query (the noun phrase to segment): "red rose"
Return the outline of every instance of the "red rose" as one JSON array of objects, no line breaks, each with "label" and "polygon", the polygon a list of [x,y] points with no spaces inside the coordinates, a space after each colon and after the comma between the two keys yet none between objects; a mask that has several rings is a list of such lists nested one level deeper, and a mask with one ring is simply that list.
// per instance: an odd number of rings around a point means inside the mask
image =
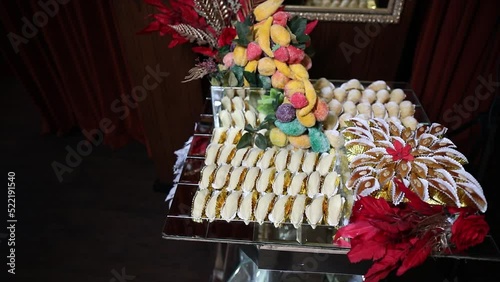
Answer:
[{"label": "red rose", "polygon": [[218,46],[221,47],[231,44],[232,40],[236,37],[236,30],[233,28],[224,28],[221,33],[218,39]]},{"label": "red rose", "polygon": [[452,231],[451,241],[455,246],[458,251],[461,251],[478,244],[482,242],[489,231],[489,227],[485,220],[484,221],[484,216],[478,215],[468,215],[464,213],[461,213],[452,226],[451,233]]}]

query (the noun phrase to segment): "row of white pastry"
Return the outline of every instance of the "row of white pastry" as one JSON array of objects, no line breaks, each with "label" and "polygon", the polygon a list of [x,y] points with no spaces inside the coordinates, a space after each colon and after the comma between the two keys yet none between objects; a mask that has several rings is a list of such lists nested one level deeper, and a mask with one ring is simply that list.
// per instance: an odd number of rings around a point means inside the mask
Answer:
[{"label": "row of white pastry", "polygon": [[256,191],[260,193],[265,193],[272,192],[277,195],[288,195],[295,196],[299,194],[305,194],[309,197],[312,198],[320,194],[330,197],[337,194],[340,182],[339,175],[334,171],[329,172],[323,176],[317,170],[309,174],[302,172],[297,172],[293,173],[289,170],[277,171],[275,167],[271,167],[264,169],[256,167],[236,167],[229,165],[223,165],[219,166],[212,164],[203,168],[198,186],[200,190],[205,190],[210,189],[231,191],[240,190],[247,192]]},{"label": "row of white pastry", "polygon": [[202,190],[198,190],[194,196],[191,215],[193,220],[200,223],[204,217],[211,222],[218,218],[229,222],[236,219],[242,220],[247,224],[252,221],[255,221],[262,225],[267,219],[277,227],[286,222],[292,223],[296,229],[304,222],[304,218],[314,229],[317,225],[326,224],[332,226],[338,226],[341,222],[345,200],[339,193],[329,199],[324,195],[318,195],[313,198],[309,198],[304,195],[291,196],[289,195],[276,195],[273,193],[268,193],[260,194],[255,191],[250,192],[217,190],[212,191],[207,189]]},{"label": "row of white pastry", "polygon": [[233,144],[228,144],[210,143],[206,150],[205,161],[205,166],[230,164],[235,167],[243,166],[248,168],[255,167],[265,169],[271,167],[275,167],[277,171],[283,171],[287,169],[293,173],[302,172],[309,174],[314,171],[318,171],[323,177],[334,169],[336,157],[333,148],[331,153],[319,153],[301,149],[297,149],[293,150],[285,148],[268,147],[264,150],[256,147],[250,148],[248,147],[239,149]]}]

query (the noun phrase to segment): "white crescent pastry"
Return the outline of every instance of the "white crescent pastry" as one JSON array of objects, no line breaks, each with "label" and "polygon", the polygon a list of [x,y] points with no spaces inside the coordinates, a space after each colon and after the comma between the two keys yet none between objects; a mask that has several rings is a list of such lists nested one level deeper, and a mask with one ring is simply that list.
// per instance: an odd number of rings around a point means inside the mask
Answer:
[{"label": "white crescent pastry", "polygon": [[205,163],[205,165],[210,165],[215,164],[220,148],[224,145],[216,143],[212,143],[210,144],[209,144],[206,150]]},{"label": "white crescent pastry", "polygon": [[289,153],[290,152],[286,149],[280,149],[276,155],[274,163],[277,170],[278,171],[282,171],[286,169],[288,161]]},{"label": "white crescent pastry", "polygon": [[214,178],[214,171],[215,171],[217,167],[215,164],[211,164],[211,165],[206,166],[202,169],[201,174],[199,185],[199,188],[202,189],[207,189],[211,184]]},{"label": "white crescent pastry", "polygon": [[242,190],[246,192],[251,192],[255,187],[256,181],[260,173],[260,169],[256,167],[252,167],[248,169],[245,179],[243,182],[242,186]]},{"label": "white crescent pastry", "polygon": [[304,150],[300,149],[294,150],[291,154],[290,162],[288,164],[288,168],[290,171],[290,172],[294,173],[299,171],[301,167],[304,155]]},{"label": "white crescent pastry", "polygon": [[336,194],[338,190],[338,185],[339,181],[337,172],[333,171],[329,173],[328,173],[323,182],[323,187],[322,185],[321,193],[325,195],[328,198]]},{"label": "white crescent pastry", "polygon": [[235,167],[231,173],[228,186],[226,188],[227,191],[230,191],[238,189],[243,182],[246,174],[247,168],[245,167]]},{"label": "white crescent pastry", "polygon": [[294,175],[290,184],[288,188],[287,194],[293,196],[297,196],[295,195],[301,194],[302,190],[305,189],[305,179],[307,178],[307,174],[303,172],[299,172]]},{"label": "white crescent pastry", "polygon": [[287,216],[287,212],[291,209],[292,201],[293,198],[288,195],[282,195],[277,199],[271,212],[268,217],[271,222],[273,222],[274,226],[277,228],[284,222]]},{"label": "white crescent pastry", "polygon": [[215,176],[215,180],[213,181],[212,188],[216,189],[220,189],[224,187],[228,181],[229,175],[228,175],[230,171],[232,168],[232,166],[228,165],[223,165],[218,167]]},{"label": "white crescent pastry", "polygon": [[303,221],[304,213],[306,202],[307,197],[304,195],[297,195],[293,203],[292,210],[290,216],[290,221],[294,226],[295,228],[299,228]]},{"label": "white crescent pastry", "polygon": [[307,152],[304,158],[304,160],[302,166],[302,171],[308,174],[309,174],[314,171],[318,157],[318,153],[316,152]]},{"label": "white crescent pastry", "polygon": [[338,226],[340,221],[342,211],[345,201],[345,200],[340,194],[336,194],[328,200],[328,207],[326,221],[328,225],[333,226]]},{"label": "white crescent pastry", "polygon": [[272,193],[269,193],[262,195],[259,199],[255,212],[255,218],[258,223],[261,224],[264,222],[269,213],[272,208],[272,203],[274,199],[275,195]]},{"label": "white crescent pastry", "polygon": [[253,218],[253,211],[255,208],[257,203],[258,193],[255,191],[249,193],[245,193],[241,198],[241,202],[238,211],[238,217],[244,221],[247,225]]},{"label": "white crescent pastry", "polygon": [[247,154],[249,150],[249,149],[247,146],[246,148],[242,148],[237,150],[235,154],[235,155],[231,161],[231,165],[234,166],[241,166],[243,160]]},{"label": "white crescent pastry", "polygon": [[226,199],[225,203],[221,210],[221,218],[226,221],[229,222],[235,218],[236,216],[237,211],[240,198],[243,192],[239,191],[234,191],[228,195]]},{"label": "white crescent pastry", "polygon": [[210,192],[207,188],[203,190],[197,190],[196,194],[195,194],[192,206],[192,212],[191,214],[193,221],[198,222],[202,222],[201,217],[202,217],[206,202],[208,198]]},{"label": "white crescent pastry", "polygon": [[308,221],[312,228],[315,229],[318,224],[321,224],[321,222],[323,218],[323,207],[325,199],[325,195],[319,195],[314,198],[313,199],[311,203],[305,208],[305,214]]},{"label": "white crescent pastry", "polygon": [[276,172],[276,168],[272,167],[263,170],[257,181],[256,188],[257,191],[261,193],[268,192],[272,189],[272,187],[274,180]]}]

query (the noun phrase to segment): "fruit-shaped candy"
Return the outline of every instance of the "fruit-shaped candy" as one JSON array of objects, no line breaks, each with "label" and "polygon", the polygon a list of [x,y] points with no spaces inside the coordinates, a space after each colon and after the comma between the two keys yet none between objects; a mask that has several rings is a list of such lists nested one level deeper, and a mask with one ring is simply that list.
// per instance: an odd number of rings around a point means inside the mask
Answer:
[{"label": "fruit-shaped candy", "polygon": [[285,96],[287,97],[291,97],[295,92],[305,93],[304,83],[302,81],[298,80],[290,80],[285,86],[284,90],[285,92]]},{"label": "fruit-shaped candy", "polygon": [[273,24],[281,25],[281,26],[285,27],[287,23],[289,16],[289,14],[288,13],[283,11],[278,11],[280,12],[276,12],[273,16]]},{"label": "fruit-shaped candy", "polygon": [[236,46],[233,52],[233,58],[234,62],[236,65],[244,67],[247,63],[248,62],[246,54],[246,48],[238,45],[239,46]]},{"label": "fruit-shaped candy", "polygon": [[306,134],[295,137],[293,136],[289,136],[288,139],[291,145],[295,147],[295,148],[306,149],[310,148],[311,146],[310,139],[308,135]]},{"label": "fruit-shaped candy", "polygon": [[254,9],[253,13],[257,22],[261,21],[268,18],[269,17],[275,13],[284,1],[285,0],[268,0],[260,4]]},{"label": "fruit-shaped candy", "polygon": [[290,98],[290,102],[296,109],[300,109],[308,105],[308,102],[304,94],[299,92],[295,92]]},{"label": "fruit-shaped candy", "polygon": [[305,90],[305,95],[307,99],[308,103],[309,104],[305,107],[299,110],[298,115],[300,116],[304,116],[310,113],[313,109],[316,104],[317,98],[317,96],[314,88],[310,81],[308,79],[304,79],[303,82]]},{"label": "fruit-shaped candy", "polygon": [[286,146],[287,142],[287,135],[284,133],[278,128],[273,128],[270,130],[269,137],[272,144],[279,147],[283,147]]},{"label": "fruit-shaped candy", "polygon": [[275,59],[274,61],[276,66],[278,70],[279,71],[287,77],[291,79],[295,78],[294,77],[292,72],[288,65],[285,63]]},{"label": "fruit-shaped candy", "polygon": [[288,46],[290,43],[291,38],[290,36],[290,32],[284,27],[280,25],[272,25],[270,30],[271,38],[272,39],[274,43],[278,44],[281,46]]},{"label": "fruit-shaped candy", "polygon": [[273,17],[269,17],[265,22],[260,25],[259,26],[255,34],[255,39],[258,44],[262,50],[267,56],[272,58],[274,56],[272,50],[270,46],[270,29],[273,21]]},{"label": "fruit-shaped candy", "polygon": [[278,70],[272,75],[271,79],[272,87],[279,89],[283,89],[288,81],[290,79]]},{"label": "fruit-shaped candy", "polygon": [[295,79],[300,79],[298,80],[305,79],[309,79],[309,75],[307,70],[303,65],[299,64],[293,64],[289,66],[292,72]]},{"label": "fruit-shaped candy", "polygon": [[247,57],[248,61],[257,60],[261,57],[262,51],[261,47],[255,42],[252,42],[248,44],[246,52],[247,52]]},{"label": "fruit-shaped candy", "polygon": [[270,76],[274,74],[276,70],[276,66],[273,59],[272,59],[268,57],[263,57],[265,58],[261,58],[258,62],[258,73],[264,76]]},{"label": "fruit-shaped candy", "polygon": [[[316,123],[316,119],[313,113],[311,112],[303,116],[297,115],[297,118],[298,120],[303,126],[308,127],[313,127]],[[297,112],[299,111],[301,110],[297,110]]]}]

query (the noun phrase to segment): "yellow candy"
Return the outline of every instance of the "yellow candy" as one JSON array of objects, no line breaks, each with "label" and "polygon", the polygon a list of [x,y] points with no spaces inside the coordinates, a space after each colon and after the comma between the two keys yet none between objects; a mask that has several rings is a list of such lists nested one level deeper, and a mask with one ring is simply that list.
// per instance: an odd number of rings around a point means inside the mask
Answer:
[{"label": "yellow candy", "polygon": [[309,79],[309,75],[307,69],[301,64],[293,64],[289,66],[292,72],[295,77],[295,79]]},{"label": "yellow candy", "polygon": [[311,112],[303,116],[300,116],[299,113],[300,110],[297,110],[297,117],[298,121],[304,126],[307,127],[311,127],[315,125],[316,123],[316,119],[313,113]]},{"label": "yellow candy", "polygon": [[305,90],[305,95],[308,102],[308,105],[297,112],[297,116],[304,116],[310,114],[316,104],[317,98],[316,92],[313,86],[309,80],[308,79],[304,79],[303,81]]},{"label": "yellow candy", "polygon": [[241,46],[236,46],[233,52],[233,59],[235,64],[239,66],[245,66],[247,63],[248,62],[246,54],[246,48]]},{"label": "yellow candy", "polygon": [[310,140],[308,135],[304,134],[305,135],[295,136],[297,137],[291,136],[289,136],[288,139],[290,143],[290,144],[297,148],[305,149],[310,148],[311,144],[310,145]]},{"label": "yellow candy", "polygon": [[277,128],[274,128],[270,130],[270,133],[269,137],[272,144],[279,147],[283,147],[287,145],[287,135]]},{"label": "yellow candy", "polygon": [[273,17],[269,17],[265,22],[256,29],[255,36],[255,40],[261,48],[265,54],[269,57],[274,57],[272,50],[270,47],[270,29],[273,21]]},{"label": "yellow candy", "polygon": [[276,69],[276,67],[273,59],[272,59],[268,57],[263,57],[265,58],[261,58],[258,62],[258,70],[259,74],[266,76],[271,76],[275,73]]},{"label": "yellow candy", "polygon": [[284,89],[285,93],[285,96],[290,97],[295,93],[297,92],[304,93],[305,91],[303,82],[299,80],[291,80],[286,84]]},{"label": "yellow candy", "polygon": [[278,70],[279,71],[286,76],[291,79],[294,79],[294,76],[292,72],[286,63],[279,61],[275,59],[274,61],[276,66]]},{"label": "yellow candy", "polygon": [[284,1],[285,0],[268,0],[260,4],[254,9],[253,13],[255,17],[256,21],[261,21],[269,17],[275,13]]},{"label": "yellow candy", "polygon": [[271,38],[273,41],[281,46],[287,47],[290,43],[290,39],[291,40],[289,31],[284,27],[280,25],[276,24],[275,24],[271,26],[270,30]]},{"label": "yellow candy", "polygon": [[254,73],[256,70],[258,65],[258,61],[256,60],[251,60],[253,61],[249,61],[246,65],[244,69],[246,71]]}]

